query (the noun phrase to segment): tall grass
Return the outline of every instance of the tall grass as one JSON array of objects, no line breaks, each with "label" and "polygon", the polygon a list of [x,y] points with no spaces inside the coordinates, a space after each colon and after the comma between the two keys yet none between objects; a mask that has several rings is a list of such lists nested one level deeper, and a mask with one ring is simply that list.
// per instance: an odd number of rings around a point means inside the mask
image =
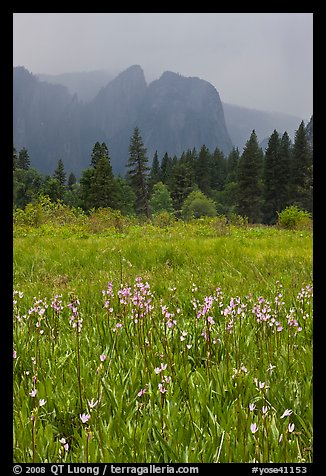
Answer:
[{"label": "tall grass", "polygon": [[55,235],[42,236],[37,232],[14,238],[14,458],[19,462],[312,462],[312,327],[311,236],[308,232],[293,232],[262,228],[234,229],[225,236],[214,236],[207,227],[193,225],[187,230],[176,227],[163,230],[152,227],[136,227],[123,236],[106,235],[62,236],[61,230]]}]

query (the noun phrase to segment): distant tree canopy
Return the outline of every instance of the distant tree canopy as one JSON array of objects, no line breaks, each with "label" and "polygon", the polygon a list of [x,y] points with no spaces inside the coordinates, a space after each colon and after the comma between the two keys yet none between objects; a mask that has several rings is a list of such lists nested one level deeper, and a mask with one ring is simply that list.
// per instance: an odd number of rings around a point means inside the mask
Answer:
[{"label": "distant tree canopy", "polygon": [[279,213],[290,205],[311,213],[313,205],[313,183],[312,179],[313,161],[312,143],[303,122],[297,128],[293,145],[286,131],[282,136],[275,129],[269,138],[265,153],[260,149],[255,131],[252,132],[242,152],[234,148],[226,158],[218,148],[211,152],[204,144],[198,152],[195,148],[186,150],[179,156],[170,157],[166,152],[160,160],[157,151],[154,155],[150,166],[139,128],[135,128],[130,140],[125,177],[114,176],[107,143],[96,142],[90,155],[90,167],[84,170],[78,181],[72,171],[67,177],[63,162],[59,158],[52,176],[46,176],[31,167],[31,162],[27,148],[22,148],[19,152],[13,146],[13,198],[15,207],[22,208],[37,199],[40,194],[48,195],[52,201],[60,200],[72,206],[80,207],[87,211],[94,208],[109,207],[130,215],[136,214],[148,217],[161,212],[172,213],[179,217],[185,218],[236,213],[247,218],[250,223],[276,224]]}]

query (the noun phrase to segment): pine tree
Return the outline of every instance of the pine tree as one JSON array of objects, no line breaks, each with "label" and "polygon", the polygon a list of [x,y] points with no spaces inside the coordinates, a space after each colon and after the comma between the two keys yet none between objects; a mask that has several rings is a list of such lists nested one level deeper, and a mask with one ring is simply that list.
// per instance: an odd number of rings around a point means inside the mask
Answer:
[{"label": "pine tree", "polygon": [[18,166],[18,161],[17,152],[14,146],[13,148],[13,170],[15,171]]},{"label": "pine tree", "polygon": [[173,169],[173,173],[171,179],[171,186],[170,186],[173,203],[175,210],[180,211],[183,203],[185,199],[191,192],[195,188],[194,176],[194,172],[189,165],[188,159],[185,155],[176,164]]},{"label": "pine tree", "polygon": [[264,183],[264,204],[263,208],[264,212],[264,222],[268,224],[275,223],[277,216],[277,211],[280,211],[279,198],[279,193],[282,186],[280,182],[281,177],[279,175],[281,154],[280,156],[281,141],[278,133],[275,129],[269,138],[268,145],[265,154],[265,158],[263,175]]},{"label": "pine tree", "polygon": [[239,161],[238,172],[238,213],[243,216],[247,216],[250,223],[260,222],[262,214],[261,208],[262,206],[262,177],[263,153],[258,143],[257,136],[254,130],[251,135],[245,146]]},{"label": "pine tree", "polygon": [[119,210],[126,215],[135,215],[135,206],[136,196],[131,186],[130,186],[125,178],[119,176],[114,178],[115,184],[115,192],[116,190],[115,199],[115,208]]},{"label": "pine tree", "polygon": [[162,159],[161,164],[161,179],[163,183],[169,186],[171,183],[172,172],[173,168],[173,164],[172,160],[167,153],[165,153]]},{"label": "pine tree", "polygon": [[17,167],[26,170],[28,170],[30,166],[30,160],[28,152],[26,148],[22,148],[19,153]]},{"label": "pine tree", "polygon": [[58,162],[57,167],[54,172],[53,177],[58,180],[61,185],[64,186],[66,181],[66,174],[64,169],[64,165],[62,159],[59,159]]},{"label": "pine tree", "polygon": [[207,147],[203,145],[200,150],[196,163],[195,170],[196,176],[195,180],[199,188],[204,194],[209,195],[210,191],[210,185],[211,175],[210,166],[211,156],[210,152]]},{"label": "pine tree", "polygon": [[68,188],[68,189],[72,189],[74,184],[76,184],[77,180],[76,177],[72,171],[69,175],[68,180],[68,184],[67,182]]},{"label": "pine tree", "polygon": [[214,190],[222,191],[225,187],[227,172],[227,162],[223,153],[223,152],[216,148],[210,158],[208,171],[210,179],[210,188]]},{"label": "pine tree", "polygon": [[92,204],[90,195],[91,187],[92,180],[95,172],[95,168],[86,168],[82,173],[80,180],[80,184],[79,195],[81,203],[81,207],[86,211],[92,208]]},{"label": "pine tree", "polygon": [[107,147],[104,143],[101,145],[102,155],[97,155],[94,167],[94,172],[92,175],[90,183],[89,200],[91,208],[109,207],[114,208],[115,203],[115,191],[113,174]]},{"label": "pine tree", "polygon": [[279,210],[281,211],[285,208],[290,204],[290,192],[291,170],[292,144],[287,132],[284,133],[281,139],[280,151],[279,174],[282,186],[279,191]]},{"label": "pine tree", "polygon": [[144,146],[138,126],[136,127],[130,141],[129,152],[129,156],[127,165],[128,169],[128,176],[130,184],[136,196],[136,201],[135,205],[137,213],[144,214],[149,218],[148,188],[148,171],[151,169],[147,166],[148,162],[148,159],[146,155],[147,150]]},{"label": "pine tree", "polygon": [[237,183],[238,165],[240,157],[239,149],[237,148],[233,148],[229,154],[227,160],[227,171],[226,182],[227,184],[232,182]]},{"label": "pine tree", "polygon": [[160,164],[157,151],[156,151],[153,158],[152,165],[150,170],[149,179],[149,192],[153,191],[153,186],[157,183],[161,181],[162,177]]},{"label": "pine tree", "polygon": [[294,145],[293,145],[291,161],[291,200],[292,204],[304,209],[308,211],[312,211],[312,174],[313,158],[312,149],[309,143],[305,126],[303,120],[295,134]]},{"label": "pine tree", "polygon": [[91,164],[90,162],[91,167],[96,168],[98,161],[101,157],[104,157],[109,158],[109,155],[107,146],[104,142],[101,144],[98,142],[96,142],[93,148],[91,159]]}]

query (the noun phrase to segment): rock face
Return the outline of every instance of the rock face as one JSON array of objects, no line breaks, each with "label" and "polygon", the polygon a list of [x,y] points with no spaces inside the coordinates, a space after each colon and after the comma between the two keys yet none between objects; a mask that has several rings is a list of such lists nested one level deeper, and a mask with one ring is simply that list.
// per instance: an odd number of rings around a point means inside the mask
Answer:
[{"label": "rock face", "polygon": [[219,95],[215,88],[209,82],[193,77],[186,78],[173,72],[166,72],[157,80],[152,82],[148,88],[145,102],[140,115],[140,127],[144,132],[144,142],[151,154],[158,150],[159,155],[163,155],[166,151],[169,155],[178,155],[187,149],[195,147],[198,151],[204,143],[211,151],[217,147],[226,153],[231,150],[232,144],[226,128],[223,109]]},{"label": "rock face", "polygon": [[204,144],[213,151],[216,147],[227,153],[232,149],[232,143],[228,134],[224,118],[223,108],[218,92],[211,84],[198,78],[187,78],[172,72],[166,72],[157,80],[147,86],[143,71],[140,66],[134,65],[121,73],[104,87],[99,92],[93,100],[87,103],[80,103],[76,95],[72,96],[65,87],[40,81],[24,68],[14,68],[14,144],[17,150],[26,146],[31,156],[31,165],[46,173],[52,173],[59,158],[63,159],[67,171],[72,170],[77,175],[89,165],[92,148],[96,141],[107,142],[114,172],[124,174],[128,156],[129,141],[135,126],[139,127],[146,147],[150,162],[156,149],[161,157],[166,151],[171,155],[179,155],[187,149],[195,147],[199,149]]}]

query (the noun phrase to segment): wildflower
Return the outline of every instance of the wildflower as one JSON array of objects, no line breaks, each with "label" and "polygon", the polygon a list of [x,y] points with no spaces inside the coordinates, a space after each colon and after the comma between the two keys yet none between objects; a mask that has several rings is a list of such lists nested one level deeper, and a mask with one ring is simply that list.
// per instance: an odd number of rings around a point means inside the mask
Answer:
[{"label": "wildflower", "polygon": [[144,395],[146,393],[147,389],[145,388],[143,389],[141,389],[137,394],[138,397],[140,397]]},{"label": "wildflower", "polygon": [[288,426],[288,430],[291,434],[294,430],[294,425],[295,427],[294,423],[290,424]]},{"label": "wildflower", "polygon": [[42,399],[39,400],[39,405],[40,407],[45,405],[46,404],[46,400]]},{"label": "wildflower", "polygon": [[91,409],[95,407],[98,403],[98,400],[95,401],[95,403],[93,397],[91,401],[88,400],[88,404]]},{"label": "wildflower", "polygon": [[107,358],[106,355],[102,354],[101,353],[100,358],[101,362],[104,362],[106,359]]},{"label": "wildflower", "polygon": [[16,359],[17,355],[17,353],[14,349],[13,351],[13,359]]},{"label": "wildflower", "polygon": [[256,407],[257,406],[253,403],[250,403],[249,405],[249,409],[250,411],[254,411]]},{"label": "wildflower", "polygon": [[28,394],[33,398],[35,398],[37,391],[38,390],[34,389]]},{"label": "wildflower", "polygon": [[248,372],[247,368],[243,365],[242,364],[241,369],[244,373],[247,373]]},{"label": "wildflower", "polygon": [[81,414],[79,415],[82,422],[83,423],[89,422],[87,421],[90,419],[90,415],[88,414]]},{"label": "wildflower", "polygon": [[286,409],[280,418],[283,418],[291,415],[293,412],[291,409]]},{"label": "wildflower", "polygon": [[269,373],[272,374],[274,368],[276,368],[276,366],[275,366],[270,363],[268,368],[265,370],[267,371],[271,372]]},{"label": "wildflower", "polygon": [[268,407],[267,406],[263,406],[262,409],[263,415],[265,416],[268,411]]},{"label": "wildflower", "polygon": [[167,390],[163,385],[164,384],[160,383],[158,385],[159,391],[163,394],[168,391]]},{"label": "wildflower", "polygon": [[156,367],[154,370],[156,374],[158,374],[162,371],[163,371],[167,368],[167,364],[165,364],[161,363],[160,367]]},{"label": "wildflower", "polygon": [[250,425],[251,432],[254,434],[255,433],[258,431],[258,427],[257,427],[256,423],[254,423]]},{"label": "wildflower", "polygon": [[207,317],[207,319],[208,323],[212,325],[216,323],[215,322],[211,316]]},{"label": "wildflower", "polygon": [[59,441],[63,446],[66,452],[67,450],[68,452],[69,446],[69,444],[67,443],[65,438],[61,438]]},{"label": "wildflower", "polygon": [[187,344],[186,346],[189,350],[192,346],[192,344]]}]

